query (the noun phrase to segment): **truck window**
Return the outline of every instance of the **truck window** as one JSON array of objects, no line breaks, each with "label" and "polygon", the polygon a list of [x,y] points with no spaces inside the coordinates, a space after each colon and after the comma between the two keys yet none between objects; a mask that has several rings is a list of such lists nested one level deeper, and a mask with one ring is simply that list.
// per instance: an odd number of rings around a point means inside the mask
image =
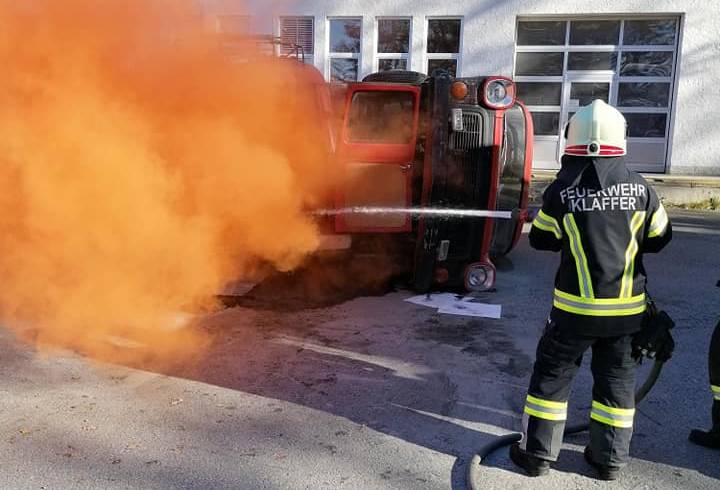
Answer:
[{"label": "truck window", "polygon": [[364,91],[354,93],[351,104],[348,126],[348,142],[355,143],[406,144],[411,142],[413,137],[414,103],[414,95],[409,92],[379,91]]}]

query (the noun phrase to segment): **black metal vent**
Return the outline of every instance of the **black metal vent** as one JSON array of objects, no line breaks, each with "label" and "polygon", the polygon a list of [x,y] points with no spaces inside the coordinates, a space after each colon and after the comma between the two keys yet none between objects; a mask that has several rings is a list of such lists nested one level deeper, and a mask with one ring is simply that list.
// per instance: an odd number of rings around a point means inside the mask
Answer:
[{"label": "black metal vent", "polygon": [[483,129],[482,122],[482,116],[478,113],[473,113],[463,112],[462,116],[463,124],[463,129],[460,131],[453,131],[450,138],[450,148],[453,150],[470,150],[480,148],[482,143],[482,133]]}]

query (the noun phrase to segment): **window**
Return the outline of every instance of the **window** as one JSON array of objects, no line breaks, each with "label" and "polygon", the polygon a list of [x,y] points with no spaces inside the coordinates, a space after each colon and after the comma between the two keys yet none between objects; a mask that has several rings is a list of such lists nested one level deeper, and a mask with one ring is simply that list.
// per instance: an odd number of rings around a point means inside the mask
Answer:
[{"label": "window", "polygon": [[430,74],[437,69],[446,69],[453,77],[457,75],[460,56],[460,50],[462,30],[462,23],[461,19],[428,19],[427,48],[427,73]]},{"label": "window", "polygon": [[329,19],[329,68],[330,80],[337,82],[353,82],[358,80],[359,70],[359,57],[361,49],[362,19],[357,19],[344,18],[342,19]]},{"label": "window", "polygon": [[673,51],[654,51],[648,52],[628,51],[624,51],[622,57],[622,62],[620,68],[620,76],[646,76],[669,77],[672,75]]},{"label": "window", "polygon": [[284,54],[294,54],[295,50],[292,46],[300,46],[303,55],[312,57],[314,53],[314,19],[311,17],[280,17],[280,37],[283,45],[282,49]]},{"label": "window", "polygon": [[654,20],[629,20],[625,22],[624,41],[625,45],[654,45],[675,46],[677,20],[673,19],[656,19]]},{"label": "window", "polygon": [[523,94],[522,100],[525,104],[537,106],[560,106],[562,98],[562,83],[548,82],[516,82],[518,92]]},{"label": "window", "polygon": [[568,65],[567,69],[573,71],[613,71],[616,67],[617,54],[614,52],[570,52],[568,55]]},{"label": "window", "polygon": [[577,100],[580,107],[588,105],[594,100],[597,99],[603,100],[604,102],[609,103],[610,87],[610,83],[599,83],[577,82],[571,84],[570,95],[570,100]]},{"label": "window", "polygon": [[534,130],[535,135],[553,135],[557,134],[560,117],[559,112],[533,112],[532,114]]},{"label": "window", "polygon": [[601,99],[618,108],[628,121],[628,162],[640,171],[664,171],[668,145],[668,126],[671,119],[679,26],[678,19],[665,17],[627,18],[607,16],[540,20],[518,20],[514,74],[519,99],[528,105],[533,115],[535,134],[535,165],[540,168],[557,168],[558,146],[562,130],[574,112],[596,99]]},{"label": "window", "polygon": [[543,21],[537,22],[520,22],[518,26],[518,35],[517,44],[522,46],[527,45],[564,45],[566,37],[566,21],[553,21],[551,22]]},{"label": "window", "polygon": [[516,75],[525,76],[562,75],[563,71],[563,62],[564,58],[563,53],[531,52],[526,53],[518,53],[516,60]]},{"label": "window", "polygon": [[632,83],[620,83],[619,85],[617,105],[623,107],[653,107],[664,108],[668,106],[670,95],[670,83],[662,83],[654,82],[652,83],[634,82]]},{"label": "window", "polygon": [[572,21],[570,24],[570,45],[617,45],[619,41],[620,21],[593,21]]},{"label": "window", "polygon": [[407,144],[412,140],[413,132],[414,107],[415,103],[413,94],[406,92],[390,92],[358,92],[354,94],[350,111],[348,128],[350,142],[398,144]]},{"label": "window", "polygon": [[377,23],[378,41],[377,47],[378,71],[398,70],[404,70],[408,69],[408,63],[409,55],[411,34],[410,36],[411,24],[410,19],[379,19]]}]

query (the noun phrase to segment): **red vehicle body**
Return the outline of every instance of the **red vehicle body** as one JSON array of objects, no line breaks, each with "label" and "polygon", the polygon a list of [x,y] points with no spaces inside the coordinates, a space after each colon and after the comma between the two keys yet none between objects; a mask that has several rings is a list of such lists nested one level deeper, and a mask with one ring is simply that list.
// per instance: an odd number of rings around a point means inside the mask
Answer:
[{"label": "red vehicle body", "polygon": [[[409,259],[414,288],[425,292],[435,286],[471,290],[485,290],[493,287],[495,280],[494,258],[508,254],[518,241],[527,212],[532,157],[533,133],[531,114],[515,97],[515,87],[511,80],[501,77],[452,78],[447,72],[438,71],[429,76],[413,72],[393,71],[372,74],[359,83],[326,84],[320,72],[309,66],[298,63],[298,71],[315,71],[310,77],[303,76],[304,83],[313,83],[319,106],[335,123],[328,131],[327,144],[332,171],[341,177],[333,196],[329,196],[322,210],[314,210],[330,248],[345,248],[358,253],[394,253]],[[302,58],[297,48],[280,47],[274,51]]]},{"label": "red vehicle body", "polygon": [[[507,254],[518,242],[527,211],[532,155],[533,134],[531,114],[514,96],[514,83],[504,77],[483,77],[455,79],[445,72],[437,72],[430,76],[409,72],[386,72],[369,75],[363,82],[348,84],[342,106],[342,124],[336,144],[335,161],[344,177],[334,196],[337,213],[332,227],[335,233],[349,235],[355,243],[382,236],[407,244],[406,253],[413,257],[414,288],[425,292],[436,285],[471,290],[490,289],[496,280],[492,259]],[[505,211],[503,219],[498,219],[499,213],[482,216],[482,211]]]}]

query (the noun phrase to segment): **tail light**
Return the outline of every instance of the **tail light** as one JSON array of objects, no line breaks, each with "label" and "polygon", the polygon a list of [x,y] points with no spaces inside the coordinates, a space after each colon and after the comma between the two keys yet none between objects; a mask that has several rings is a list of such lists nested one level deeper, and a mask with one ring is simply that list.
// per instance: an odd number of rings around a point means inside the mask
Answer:
[{"label": "tail light", "polygon": [[486,291],[492,288],[495,283],[496,270],[493,264],[489,262],[481,262],[468,265],[465,270],[465,287],[467,291],[476,292]]},{"label": "tail light", "polygon": [[491,109],[506,109],[510,107],[515,103],[516,97],[516,92],[515,85],[510,79],[503,77],[488,77],[483,84],[481,97],[484,105]]}]

